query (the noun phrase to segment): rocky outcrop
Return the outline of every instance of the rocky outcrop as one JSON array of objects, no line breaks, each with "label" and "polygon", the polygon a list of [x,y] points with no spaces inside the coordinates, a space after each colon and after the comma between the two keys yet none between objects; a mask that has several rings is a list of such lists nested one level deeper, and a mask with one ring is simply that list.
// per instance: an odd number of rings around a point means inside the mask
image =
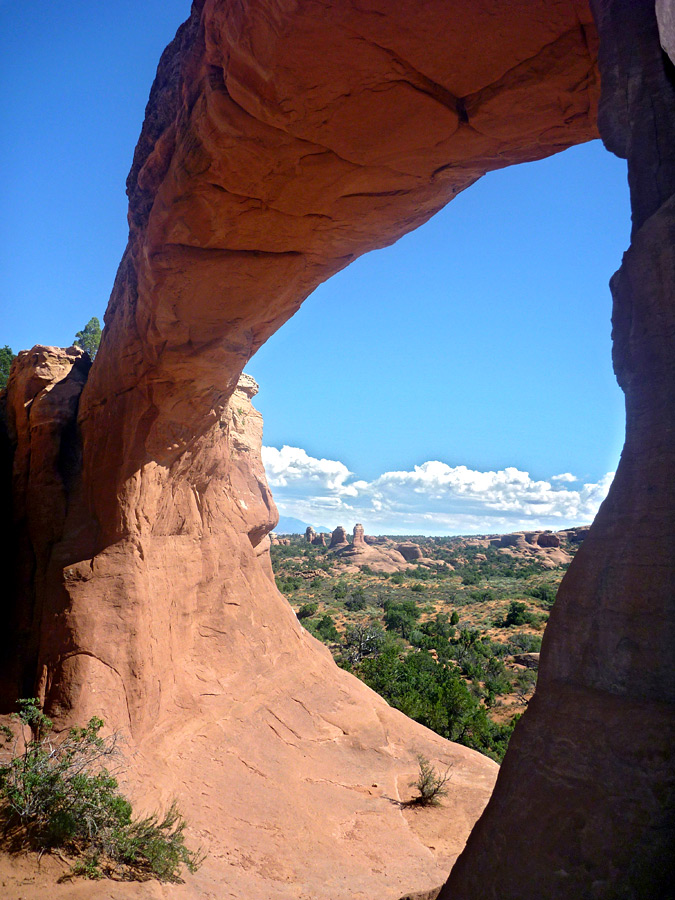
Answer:
[{"label": "rocky outcrop", "polygon": [[[186,897],[391,897],[433,889],[458,852],[489,791],[496,767],[414,725],[341,670],[302,628],[267,576],[264,540],[277,519],[251,435],[260,423],[246,404],[249,388],[238,380],[247,360],[320,283],[364,252],[389,244],[427,219],[488,170],[550,154],[596,135],[596,32],[584,0],[386,2],[311,4],[199,0],[161,60],[128,182],[130,236],[110,300],[101,348],[79,401],[67,477],[59,475],[48,521],[32,532],[30,517],[18,520],[18,542],[31,545],[31,572],[19,566],[18,622],[30,621],[30,638],[4,660],[8,695],[30,681],[60,726],[98,713],[126,732],[134,753],[133,788],[145,803],[175,794],[211,854],[202,871],[180,891]],[[562,586],[542,652],[539,688],[517,730],[494,796],[442,896],[579,898],[588,894],[657,897],[672,825],[666,817],[672,740],[673,454],[673,186],[672,83],[661,50],[652,1],[596,0],[596,14],[603,40],[603,137],[610,148],[629,159],[634,242],[614,283],[615,368],[628,400],[627,444],[612,490]],[[451,797],[430,823],[396,805],[414,770],[417,751],[453,770]],[[33,457],[30,477],[15,479],[17,510],[28,509]],[[119,898],[155,895],[147,885],[119,885]],[[87,897],[107,897],[108,887],[93,883]],[[61,884],[52,896],[74,896],[79,888]],[[18,438],[12,446],[16,466],[22,466]]]},{"label": "rocky outcrop", "polygon": [[332,533],[330,542],[329,549],[334,550],[339,550],[350,545],[347,537],[347,533],[343,526],[337,526]]},{"label": "rocky outcrop", "polygon": [[0,703],[6,708],[19,696],[31,696],[34,692],[35,669],[41,640],[45,639],[44,602],[48,592],[62,593],[61,580],[53,581],[49,566],[52,548],[63,536],[69,494],[77,489],[80,461],[76,422],[79,400],[91,364],[87,355],[76,346],[65,349],[37,345],[32,350],[20,352],[13,363],[2,407],[2,426],[7,444],[11,483],[11,521],[3,543],[7,562],[5,571],[12,582],[12,590],[4,592],[3,617],[9,652],[4,653],[0,669]]},{"label": "rocky outcrop", "polygon": [[312,544],[316,536],[316,532],[312,526],[307,526],[305,533],[305,542]]},{"label": "rocky outcrop", "polygon": [[406,561],[413,562],[423,558],[423,554],[421,548],[413,542],[403,542],[395,545],[396,551],[401,554]]},{"label": "rocky outcrop", "polygon": [[532,557],[540,564],[550,568],[570,563],[572,557],[562,545],[561,540],[564,536],[567,540],[568,532],[553,533],[549,532],[517,532],[489,539],[489,544],[493,547],[513,556],[524,558]]},{"label": "rocky outcrop", "polygon": [[521,665],[527,668],[538,669],[539,665],[540,653],[536,652],[527,652],[514,655],[514,661],[517,665]]},{"label": "rocky outcrop", "polygon": [[536,542],[539,547],[548,548],[556,548],[560,547],[560,537],[555,534],[547,532],[541,532],[536,537]]},{"label": "rocky outcrop", "polygon": [[355,524],[353,532],[353,538],[352,545],[355,550],[364,550],[367,546],[365,539],[365,532],[362,524]]}]

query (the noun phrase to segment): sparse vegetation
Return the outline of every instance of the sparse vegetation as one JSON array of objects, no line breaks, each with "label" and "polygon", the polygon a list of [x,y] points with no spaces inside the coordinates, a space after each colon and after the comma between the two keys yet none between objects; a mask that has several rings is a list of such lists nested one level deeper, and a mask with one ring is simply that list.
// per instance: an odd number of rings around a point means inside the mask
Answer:
[{"label": "sparse vegetation", "polygon": [[74,339],[74,345],[79,347],[87,352],[92,361],[96,358],[101,339],[102,333],[98,317],[92,317],[82,331],[78,331]]},{"label": "sparse vegetation", "polygon": [[202,854],[186,848],[184,834],[186,823],[174,802],[165,814],[134,819],[131,804],[119,791],[117,779],[107,766],[121,763],[117,735],[102,737],[103,720],[95,716],[83,727],[74,727],[58,737],[52,733],[53,723],[42,711],[36,699],[19,700],[20,712],[15,714],[16,730],[4,726],[2,734],[10,748],[7,761],[0,766],[0,818],[4,825],[4,838],[10,850],[30,849],[41,853],[52,850],[65,851],[74,861],[68,877],[102,878],[107,876],[135,880],[153,878],[167,882],[180,882],[183,866],[193,873],[202,862]]},{"label": "sparse vegetation", "polygon": [[441,797],[447,795],[447,790],[445,786],[449,779],[450,769],[442,774],[434,768],[426,757],[418,755],[419,773],[417,779],[409,783],[417,790],[417,795],[412,799],[411,804],[423,806],[434,806],[439,805]]},{"label": "sparse vegetation", "polygon": [[6,345],[0,349],[0,390],[7,386],[12,361],[14,360],[16,356],[8,345]]},{"label": "sparse vegetation", "polygon": [[[358,571],[346,568],[327,547],[308,545],[300,534],[287,545],[272,546],[272,559],[277,581],[296,611],[304,627],[329,646],[337,662],[381,694],[393,706],[446,737],[472,747],[500,762],[514,726],[536,687],[536,670],[526,670],[513,657],[521,652],[538,652],[547,617],[567,565],[549,568],[536,555],[521,557],[469,539],[397,536],[396,540],[412,540],[421,546],[426,561],[388,575],[363,565]],[[578,545],[569,543],[564,548],[572,556]]]}]

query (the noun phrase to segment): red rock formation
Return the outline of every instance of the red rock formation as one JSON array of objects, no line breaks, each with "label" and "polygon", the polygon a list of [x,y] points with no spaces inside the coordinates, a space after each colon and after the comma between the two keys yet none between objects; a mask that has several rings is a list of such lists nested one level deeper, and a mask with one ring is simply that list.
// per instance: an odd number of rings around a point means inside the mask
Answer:
[{"label": "red rock formation", "polygon": [[305,533],[305,542],[312,544],[316,536],[316,533],[312,526],[307,526]]},{"label": "red rock formation", "polygon": [[[108,308],[102,346],[78,406],[82,467],[62,478],[64,502],[55,500],[53,521],[31,532],[32,512],[19,522],[36,560],[30,604],[31,640],[8,666],[7,685],[32,677],[50,712],[63,724],[96,711],[127,731],[135,749],[135,788],[176,794],[213,854],[184,896],[299,897],[401,896],[408,889],[430,890],[459,849],[492,781],[494,766],[412,724],[339,669],[303,630],[268,578],[264,541],[276,517],[247,423],[258,428],[239,377],[246,361],[319,283],[363,252],[394,242],[490,169],[546,155],[595,135],[595,31],[584,0],[444,0],[319,4],[196,0],[191,16],[162,57],[128,183],[130,236]],[[661,827],[656,799],[663,786],[672,669],[666,616],[672,585],[672,298],[671,88],[655,53],[653,2],[648,36],[639,15],[651,4],[600,1],[597,9],[604,40],[604,140],[630,160],[635,232],[633,247],[615,284],[616,368],[628,398],[628,440],[615,486],[566,581],[542,655],[541,689],[517,733],[494,799],[454,877],[453,897],[583,896],[583,884],[615,881],[638,855],[656,872],[646,827]],[[410,779],[417,751],[455,765],[450,806],[430,822],[406,816],[391,802]],[[18,508],[34,509],[29,480],[17,480]],[[151,896],[146,885],[121,885],[119,897]],[[658,647],[643,611],[647,600],[654,605]],[[107,897],[107,887],[93,885],[87,897]],[[75,896],[66,884],[51,895]]]},{"label": "red rock formation", "polygon": [[423,555],[421,548],[416,544],[412,542],[404,542],[402,543],[396,544],[395,549],[403,556],[406,561],[411,562],[421,559]]},{"label": "red rock formation", "polygon": [[336,549],[336,554],[343,563],[347,565],[346,571],[356,572],[363,566],[369,566],[374,572],[385,573],[393,573],[409,568],[404,557],[387,542],[384,546],[380,544],[374,545],[368,544],[365,540],[363,525],[358,524],[354,526],[353,543],[348,543],[341,547]]},{"label": "red rock formation", "polygon": [[363,549],[367,547],[365,540],[365,534],[364,529],[362,524],[355,524],[353,534],[353,539],[352,546],[356,549]]},{"label": "red rock formation", "polygon": [[600,59],[603,81],[600,121],[604,144],[628,161],[633,217],[632,243],[612,281],[615,371],[626,396],[626,442],[613,485],[559,590],[543,643],[537,692],[515,732],[492,798],[440,897],[450,900],[535,897],[560,898],[620,897],[648,900],[673,896],[675,831],[672,818],[675,679],[672,658],[675,586],[675,443],[675,304],[675,82],[661,50],[653,1],[596,0],[594,6],[601,37]]},{"label": "red rock formation", "polygon": [[544,532],[537,535],[536,542],[539,547],[548,548],[556,548],[560,547],[560,538],[555,534]]},{"label": "red rock formation", "polygon": [[329,549],[338,550],[350,546],[347,538],[347,534],[343,526],[337,526],[332,533]]},{"label": "red rock formation", "polygon": [[52,591],[60,592],[60,579],[54,583],[48,566],[51,549],[62,537],[69,496],[80,465],[75,423],[80,396],[90,365],[88,356],[79,348],[62,349],[37,345],[32,350],[20,352],[13,364],[3,406],[4,429],[11,449],[12,513],[11,526],[3,542],[7,560],[6,573],[14,573],[15,600],[3,610],[8,645],[0,665],[0,701],[4,707],[11,706],[17,695],[28,696],[34,692],[35,666],[42,634],[45,597]]}]

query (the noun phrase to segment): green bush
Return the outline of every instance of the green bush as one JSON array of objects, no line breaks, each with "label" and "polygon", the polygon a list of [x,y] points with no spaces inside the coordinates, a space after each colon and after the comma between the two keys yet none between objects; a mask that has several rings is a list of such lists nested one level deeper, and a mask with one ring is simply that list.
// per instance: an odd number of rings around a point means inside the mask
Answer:
[{"label": "green bush", "polygon": [[325,643],[335,642],[339,640],[339,634],[335,626],[333,618],[329,614],[325,614],[318,620],[308,619],[303,622],[309,632]]},{"label": "green bush", "polygon": [[133,819],[131,805],[118,790],[118,782],[104,765],[119,757],[116,735],[103,739],[99,733],[105,723],[95,716],[83,727],[74,727],[58,738],[52,735],[52,721],[42,712],[36,699],[19,700],[20,712],[15,715],[23,735],[30,728],[31,735],[19,753],[20,741],[7,726],[1,730],[7,742],[13,742],[12,756],[0,769],[0,816],[11,847],[26,847],[40,852],[61,848],[77,859],[70,874],[96,878],[113,875],[127,879],[155,878],[161,881],[180,882],[182,866],[194,872],[202,862],[202,855],[187,848],[184,842],[185,821],[173,803],[164,816],[155,815],[140,819]]},{"label": "green bush", "polygon": [[313,616],[317,612],[318,608],[318,603],[313,602],[304,604],[300,607],[297,613],[297,617],[301,620]]},{"label": "green bush", "polygon": [[503,623],[503,627],[529,625],[533,625],[537,623],[537,617],[528,610],[525,603],[517,601],[511,601]]},{"label": "green bush", "polygon": [[509,643],[513,652],[538,652],[541,650],[542,640],[541,636],[528,634],[523,632],[518,632],[510,637]]},{"label": "green bush", "polygon": [[553,605],[556,599],[557,589],[555,585],[548,583],[544,583],[530,589],[528,592],[531,596],[539,600],[546,608],[550,609]]},{"label": "green bush", "polygon": [[441,798],[447,794],[446,784],[449,778],[449,769],[443,774],[439,773],[423,755],[418,755],[419,773],[417,779],[410,782],[410,786],[416,788],[418,794],[410,802],[415,805],[426,806],[438,806]]}]

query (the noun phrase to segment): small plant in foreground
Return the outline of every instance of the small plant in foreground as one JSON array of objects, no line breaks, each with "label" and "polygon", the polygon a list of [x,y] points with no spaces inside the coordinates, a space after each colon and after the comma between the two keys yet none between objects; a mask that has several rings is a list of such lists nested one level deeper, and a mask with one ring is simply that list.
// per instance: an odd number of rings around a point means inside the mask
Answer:
[{"label": "small plant in foreground", "polygon": [[417,779],[409,783],[411,787],[416,788],[418,794],[409,802],[414,805],[425,806],[439,806],[440,798],[447,794],[446,784],[449,779],[449,767],[443,775],[432,766],[429,760],[422,755],[418,755],[419,773]]},{"label": "small plant in foreground", "polygon": [[184,842],[185,821],[173,803],[165,814],[133,819],[131,805],[118,790],[118,782],[105,766],[119,759],[117,734],[104,738],[99,734],[105,723],[95,716],[83,727],[75,727],[57,737],[52,736],[53,723],[42,711],[36,699],[19,700],[20,712],[14,715],[20,725],[18,736],[6,727],[1,730],[7,742],[13,741],[10,760],[0,766],[0,817],[10,849],[28,848],[41,852],[60,848],[77,859],[69,876],[81,875],[90,878],[109,876],[141,880],[156,878],[161,881],[179,882],[182,866],[194,872],[203,861],[203,854],[188,849]]}]

